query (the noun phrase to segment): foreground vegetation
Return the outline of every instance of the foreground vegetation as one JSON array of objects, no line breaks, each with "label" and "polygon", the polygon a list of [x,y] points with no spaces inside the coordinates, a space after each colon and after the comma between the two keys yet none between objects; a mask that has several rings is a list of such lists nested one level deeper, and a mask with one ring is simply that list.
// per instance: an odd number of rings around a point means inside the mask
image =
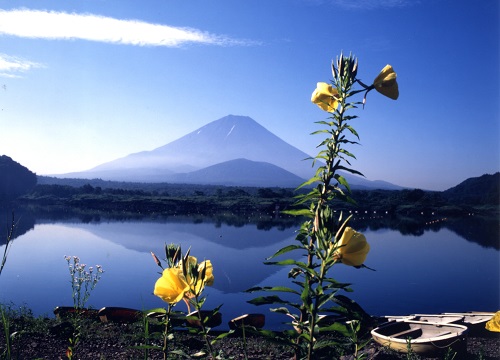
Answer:
[{"label": "foreground vegetation", "polygon": [[[7,356],[5,327],[0,328],[0,359],[56,359],[65,358],[68,339],[72,333],[70,321],[46,316],[34,317],[30,310],[24,307],[16,307],[12,305],[2,305],[9,325],[7,334],[10,334],[10,357]],[[105,323],[91,319],[84,319],[78,351],[78,358],[83,360],[110,359],[162,359],[162,352],[148,350],[144,345],[161,345],[161,327],[151,321],[147,330],[143,321]],[[214,346],[221,359],[245,359],[244,349],[246,349],[248,359],[288,360],[294,356],[292,348],[274,343],[264,338],[250,334],[244,339],[240,331],[216,342]],[[469,337],[468,342],[466,359],[477,360],[497,360],[500,356],[500,337]],[[201,350],[204,345],[202,338],[189,332],[188,328],[177,328],[172,345],[188,354],[193,354]],[[367,358],[383,360],[412,359],[424,359],[415,355],[398,354],[371,343],[366,348]],[[332,357],[340,359],[343,352],[342,347],[337,347],[338,357]],[[213,340],[221,331],[214,331],[211,336]]]}]

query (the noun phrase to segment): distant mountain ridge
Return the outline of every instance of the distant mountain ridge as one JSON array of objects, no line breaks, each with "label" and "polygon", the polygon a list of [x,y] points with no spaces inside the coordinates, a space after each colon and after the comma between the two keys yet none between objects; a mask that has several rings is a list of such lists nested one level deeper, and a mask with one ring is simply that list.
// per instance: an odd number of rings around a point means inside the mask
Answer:
[{"label": "distant mountain ridge", "polygon": [[[90,170],[54,176],[65,178],[85,178],[89,179],[100,178],[104,180],[140,182],[157,182],[254,186],[296,187],[313,175],[312,162],[304,159],[311,158],[308,154],[287,143],[247,116],[229,115],[212,122],[174,141],[150,151],[139,152],[96,166]],[[360,177],[345,174],[352,187],[366,189],[375,188],[395,190],[403,188],[385,181],[370,181]]]}]

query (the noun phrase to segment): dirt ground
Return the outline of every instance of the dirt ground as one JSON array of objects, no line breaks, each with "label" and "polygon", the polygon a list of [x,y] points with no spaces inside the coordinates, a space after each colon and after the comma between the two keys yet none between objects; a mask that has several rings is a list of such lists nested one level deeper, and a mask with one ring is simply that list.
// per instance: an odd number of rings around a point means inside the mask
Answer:
[{"label": "dirt ground", "polygon": [[[131,324],[107,323],[96,323],[91,326],[87,326],[74,350],[74,359],[88,360],[121,359],[163,359],[163,354],[161,350],[148,350],[139,347],[145,344],[155,345],[161,347],[162,343],[160,336],[154,336],[154,331],[159,329],[148,329],[151,333],[149,339],[145,339],[144,326],[140,322]],[[66,352],[72,332],[68,323],[49,324],[45,329],[40,326],[29,331],[25,330],[14,332],[12,336],[11,359],[43,359],[54,360],[67,358]],[[222,359],[251,359],[256,360],[265,359],[288,360],[293,359],[293,353],[290,347],[274,343],[262,337],[249,335],[244,338],[239,334],[234,334],[217,341],[214,346],[215,352]],[[494,360],[500,359],[500,333],[492,333],[485,337],[467,337],[467,353],[462,354],[461,359]],[[181,350],[186,354],[192,355],[207,348],[201,335],[191,334],[186,331],[177,331],[174,335],[174,339],[170,341],[170,349]],[[410,358],[405,354],[398,354],[383,348],[372,342],[366,348],[367,359],[387,360],[406,359]],[[5,338],[2,330],[0,345],[0,358],[5,349]],[[348,360],[349,356],[334,356],[328,355],[327,360],[336,358]],[[415,357],[410,359],[431,359]],[[172,359],[185,357],[176,357],[172,355]],[[445,355],[437,358],[444,359]]]}]

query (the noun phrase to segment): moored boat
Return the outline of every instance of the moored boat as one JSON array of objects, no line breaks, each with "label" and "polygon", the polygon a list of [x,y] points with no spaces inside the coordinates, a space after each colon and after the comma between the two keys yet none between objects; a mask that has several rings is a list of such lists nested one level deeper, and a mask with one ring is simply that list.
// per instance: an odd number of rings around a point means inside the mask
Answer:
[{"label": "moored boat", "polygon": [[386,316],[384,317],[386,321],[394,321],[409,320],[427,322],[440,324],[457,323],[462,323],[464,319],[464,315],[453,314],[447,315],[449,314],[412,314],[414,315],[400,316]]},{"label": "moored boat", "polygon": [[76,309],[72,306],[57,306],[53,312],[57,319],[64,320],[70,317],[78,315],[83,318],[93,319],[98,320],[98,310],[95,309],[83,308]]},{"label": "moored boat", "polygon": [[229,321],[228,325],[231,330],[235,330],[247,326],[258,328],[263,328],[265,324],[265,315],[258,313],[254,313],[250,314],[245,314],[241,316],[235,318]]},{"label": "moored boat", "polygon": [[495,313],[493,312],[466,312],[462,313],[445,313],[442,315],[449,316],[462,316],[463,320],[455,323],[462,324],[468,327],[469,331],[469,335],[492,335],[491,332],[488,332],[485,327],[486,323],[494,317]]},{"label": "moored boat", "polygon": [[477,335],[486,333],[485,326],[486,322],[490,320],[494,316],[494,312],[464,312],[462,313],[453,313],[431,314],[417,314],[397,316],[385,316],[381,318],[384,321],[397,321],[408,320],[419,321],[443,324],[458,324],[467,326],[469,330],[469,334]]},{"label": "moored boat", "polygon": [[432,355],[445,352],[451,347],[455,351],[459,353],[466,351],[466,337],[468,330],[466,326],[457,324],[441,323],[436,323],[406,319],[399,319],[401,320],[387,322],[372,330],[371,334],[374,340],[383,346],[386,346],[398,352],[407,353],[409,348],[418,355]]},{"label": "moored boat", "polygon": [[134,309],[119,307],[105,307],[100,309],[98,313],[99,317],[102,322],[114,322],[129,323],[138,321],[143,318],[143,312],[138,310]]}]

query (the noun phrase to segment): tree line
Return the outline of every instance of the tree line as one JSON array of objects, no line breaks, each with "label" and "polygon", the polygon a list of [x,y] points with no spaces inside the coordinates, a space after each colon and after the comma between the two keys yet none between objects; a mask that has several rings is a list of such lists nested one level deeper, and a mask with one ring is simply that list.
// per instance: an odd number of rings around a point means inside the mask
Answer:
[{"label": "tree line", "polygon": [[[208,191],[203,187],[191,186],[187,189],[183,187],[183,191],[176,190],[172,192],[154,190],[105,188],[86,184],[79,187],[64,185],[37,185],[28,193],[19,198],[18,202],[77,207],[105,211],[122,211],[144,213],[188,214],[207,214],[226,211],[238,214],[259,213],[272,214],[294,208],[295,197],[298,193],[292,189],[272,188],[255,188],[249,189],[219,186]],[[426,214],[460,215],[475,212],[489,213],[498,211],[498,203],[466,201],[448,196],[444,192],[426,191],[419,189],[406,189],[402,190],[354,190],[351,195],[356,203],[350,204],[340,202],[336,205],[339,210],[350,211],[366,211],[401,215]]]}]

